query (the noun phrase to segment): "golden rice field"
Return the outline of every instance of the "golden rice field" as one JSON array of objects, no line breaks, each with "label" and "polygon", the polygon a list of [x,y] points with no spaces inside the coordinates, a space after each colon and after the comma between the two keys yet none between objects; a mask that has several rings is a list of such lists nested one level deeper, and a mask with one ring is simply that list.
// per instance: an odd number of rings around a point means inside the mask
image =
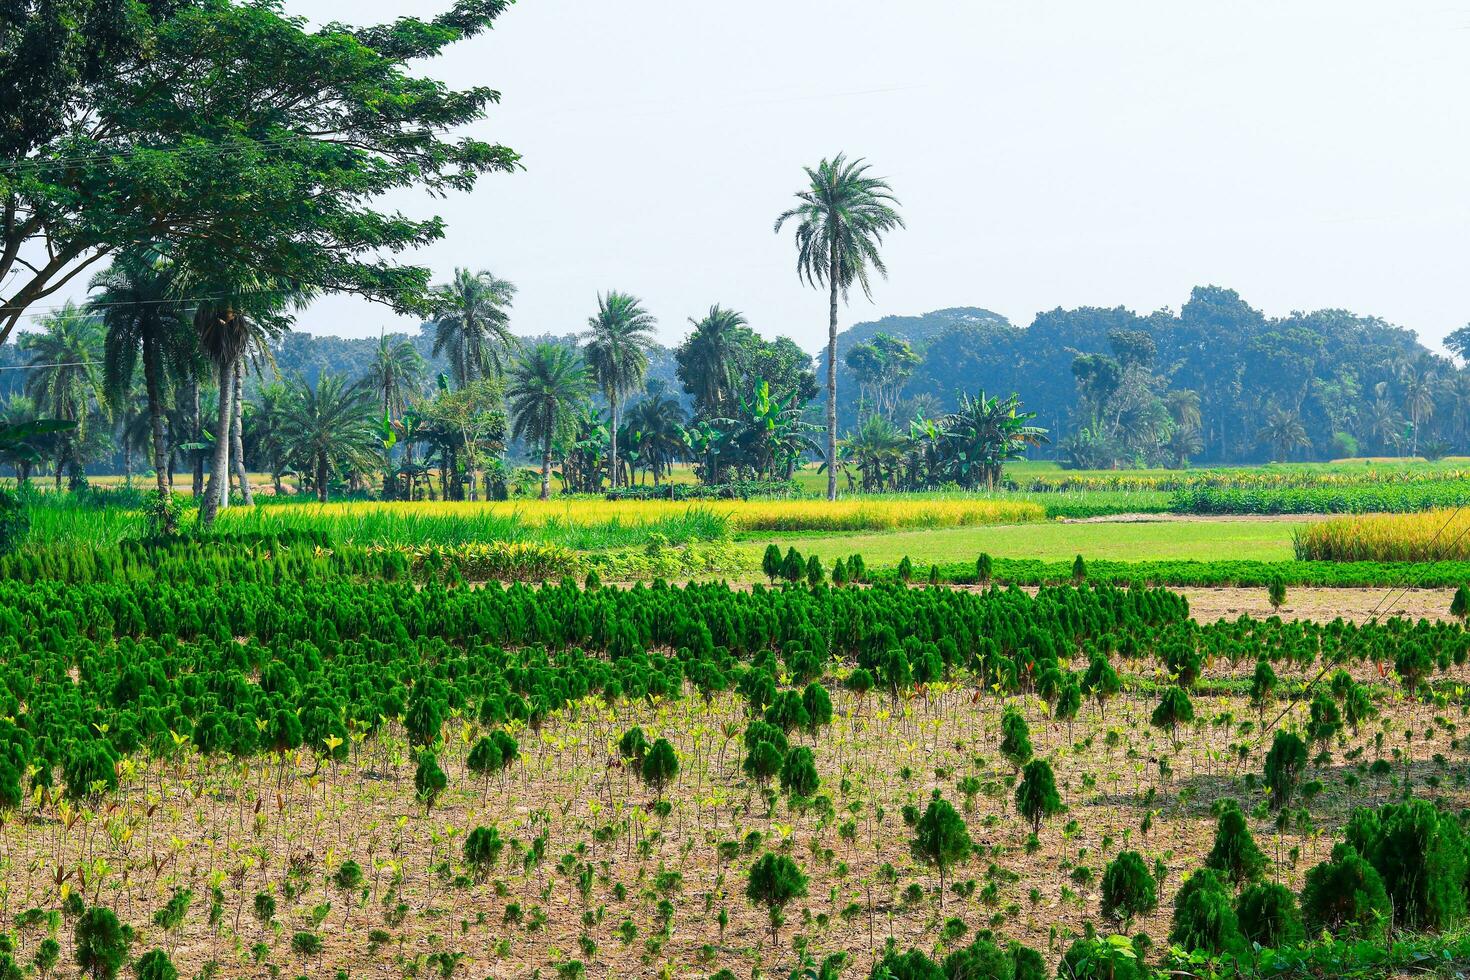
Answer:
[{"label": "golden rice field", "polygon": [[1445,560],[1470,560],[1470,510],[1455,508],[1404,514],[1373,514],[1342,517],[1304,526],[1296,531],[1294,540],[1295,556],[1301,560],[1340,561],[1423,562]]},{"label": "golden rice field", "polygon": [[548,539],[579,549],[626,546],[659,534],[669,541],[715,540],[746,532],[843,532],[941,528],[1034,522],[1046,519],[1042,506],[1029,502],[907,496],[848,499],[834,503],[823,500],[626,501],[580,498],[547,501],[463,502],[354,502],[321,504],[293,503],[227,510],[219,516],[219,530],[267,534],[295,530],[320,530],[342,543],[383,544],[453,544],[492,540]]}]

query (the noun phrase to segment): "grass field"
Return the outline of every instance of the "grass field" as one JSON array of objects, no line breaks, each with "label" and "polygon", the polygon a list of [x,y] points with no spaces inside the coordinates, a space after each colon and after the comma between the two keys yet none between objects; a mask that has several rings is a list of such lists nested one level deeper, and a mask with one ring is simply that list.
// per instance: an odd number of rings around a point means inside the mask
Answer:
[{"label": "grass field", "polygon": [[906,554],[917,565],[972,562],[981,551],[996,557],[1031,558],[1050,561],[1069,560],[1079,553],[1087,558],[1126,561],[1188,559],[1205,561],[1216,559],[1286,560],[1293,557],[1293,535],[1305,523],[1292,520],[1197,521],[1180,520],[1148,522],[1048,522],[1024,525],[952,528],[918,531],[824,535],[783,535],[755,534],[743,536],[739,544],[757,556],[773,541],[784,547],[794,543],[803,554],[815,554],[829,565],[839,557],[860,553],[871,566],[895,564]]}]

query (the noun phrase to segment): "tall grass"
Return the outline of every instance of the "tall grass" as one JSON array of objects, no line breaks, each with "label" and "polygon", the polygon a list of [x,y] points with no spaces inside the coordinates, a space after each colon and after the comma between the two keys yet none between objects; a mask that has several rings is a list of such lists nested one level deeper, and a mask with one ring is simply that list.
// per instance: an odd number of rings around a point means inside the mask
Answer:
[{"label": "tall grass", "polygon": [[1470,561],[1470,513],[1456,509],[1433,510],[1410,514],[1373,514],[1339,518],[1310,525],[1298,530],[1294,538],[1294,551],[1299,560],[1336,561],[1423,562],[1443,560]]}]

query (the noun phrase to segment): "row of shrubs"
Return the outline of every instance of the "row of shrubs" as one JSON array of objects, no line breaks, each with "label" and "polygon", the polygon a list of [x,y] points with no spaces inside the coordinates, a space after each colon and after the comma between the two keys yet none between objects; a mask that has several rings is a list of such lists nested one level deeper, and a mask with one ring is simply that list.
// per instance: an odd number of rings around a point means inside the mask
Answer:
[{"label": "row of shrubs", "polygon": [[802,496],[802,490],[795,480],[744,480],[713,484],[666,483],[659,486],[635,485],[610,490],[605,495],[607,500],[676,500],[674,501],[765,498],[786,499]]}]

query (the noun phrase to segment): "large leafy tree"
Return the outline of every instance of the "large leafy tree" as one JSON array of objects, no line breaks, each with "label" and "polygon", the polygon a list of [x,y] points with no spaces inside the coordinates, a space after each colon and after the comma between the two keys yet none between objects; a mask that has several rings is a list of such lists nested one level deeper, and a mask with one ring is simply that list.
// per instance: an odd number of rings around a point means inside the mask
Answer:
[{"label": "large leafy tree", "polygon": [[280,439],[311,477],[319,501],[326,502],[333,471],[339,469],[364,470],[373,465],[376,436],[373,392],[366,384],[349,384],[342,376],[324,372],[313,387],[300,378],[288,379],[284,417],[280,421]]},{"label": "large leafy tree", "polygon": [[[166,500],[171,496],[168,468],[169,449],[165,423],[167,395],[173,381],[199,369],[199,339],[191,327],[191,310],[181,298],[175,266],[153,250],[133,250],[119,253],[108,268],[92,278],[91,310],[100,316],[106,331],[103,365],[104,391],[115,414],[131,396],[137,369],[141,365],[157,491]],[[174,512],[165,506],[160,510],[170,521]]]},{"label": "large leafy tree", "polygon": [[598,312],[588,320],[585,356],[590,375],[608,402],[611,416],[609,448],[609,469],[613,486],[619,483],[617,434],[620,423],[620,408],[622,400],[641,386],[648,370],[648,354],[654,345],[652,331],[656,321],[644,308],[639,297],[616,291],[598,297]]},{"label": "large leafy tree", "polygon": [[829,311],[827,365],[827,427],[828,499],[836,500],[837,418],[836,351],[839,302],[856,283],[866,296],[871,296],[870,270],[886,276],[886,270],[879,249],[885,234],[904,224],[896,208],[897,202],[887,182],[868,173],[868,165],[861,159],[848,161],[843,153],[829,160],[825,159],[815,168],[806,168],[808,186],[797,192],[798,204],[780,215],[774,224],[777,233],[787,221],[795,221],[798,275],[812,287],[824,285],[829,289]]},{"label": "large leafy tree", "polygon": [[64,469],[74,490],[83,482],[81,454],[89,420],[100,409],[105,407],[100,366],[105,341],[101,322],[68,301],[62,308],[44,319],[40,331],[23,335],[19,346],[29,354],[29,371],[24,390],[42,413],[57,420],[75,423],[74,429],[60,433],[56,441],[56,479],[58,487]]},{"label": "large leafy tree", "polygon": [[0,343],[7,339],[29,306],[60,289],[109,252],[158,242],[185,267],[212,269],[219,280],[240,276],[242,270],[378,300],[404,311],[428,312],[428,271],[396,261],[395,255],[442,237],[445,224],[437,217],[415,219],[377,209],[388,193],[414,187],[437,194],[471,188],[481,174],[517,167],[514,151],[471,138],[446,136],[479,119],[499,95],[485,86],[457,91],[408,69],[489,28],[511,0],[461,0],[432,20],[401,16],[391,24],[354,29],[335,22],[313,29],[272,2],[243,3],[232,0],[17,0],[0,11],[0,160],[0,306]]},{"label": "large leafy tree", "polygon": [[451,374],[458,385],[465,386],[479,378],[502,373],[506,356],[518,349],[518,341],[509,330],[509,312],[516,290],[514,284],[484,271],[473,273],[468,269],[456,268],[452,282],[434,289],[431,300],[435,321],[434,356],[447,355]]},{"label": "large leafy tree", "polygon": [[591,383],[584,363],[576,351],[561,345],[542,343],[530,348],[512,368],[506,394],[512,425],[512,437],[538,446],[542,452],[541,479],[541,500],[549,499],[552,451],[555,443],[569,435],[578,417],[578,412],[591,391]]}]

